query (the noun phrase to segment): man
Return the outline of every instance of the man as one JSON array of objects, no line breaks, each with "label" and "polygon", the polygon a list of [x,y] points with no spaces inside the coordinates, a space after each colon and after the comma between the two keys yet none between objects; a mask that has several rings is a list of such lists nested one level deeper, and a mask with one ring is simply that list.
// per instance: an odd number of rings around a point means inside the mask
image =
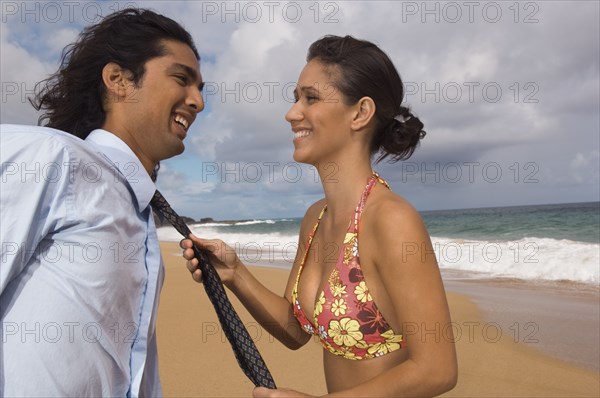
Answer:
[{"label": "man", "polygon": [[159,294],[164,274],[150,203],[155,187],[152,178],[160,162],[184,151],[183,141],[197,114],[204,109],[198,53],[189,34],[176,22],[150,11],[127,9],[109,16],[96,25],[86,28],[64,55],[58,72],[43,82],[33,103],[36,108],[46,111],[39,122],[47,121],[46,127],[1,125],[1,210],[0,318],[2,325],[2,343],[0,351],[0,396],[162,396],[158,367],[155,327]]}]

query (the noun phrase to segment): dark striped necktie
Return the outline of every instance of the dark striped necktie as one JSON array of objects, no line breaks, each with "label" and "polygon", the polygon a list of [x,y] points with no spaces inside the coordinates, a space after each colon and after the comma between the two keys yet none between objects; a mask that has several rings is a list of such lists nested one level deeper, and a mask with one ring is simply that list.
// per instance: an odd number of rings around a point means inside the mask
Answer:
[{"label": "dark striped necktie", "polygon": [[[214,307],[224,332],[231,345],[238,363],[246,375],[255,385],[274,389],[276,387],[273,379],[263,359],[246,329],[229,300],[224,289],[218,273],[210,263],[206,254],[194,244],[193,250],[199,262],[199,267],[202,271],[203,283],[208,296]],[[157,189],[151,201],[152,208],[169,221],[177,231],[187,239],[191,231],[181,218],[171,207],[161,193]]]}]

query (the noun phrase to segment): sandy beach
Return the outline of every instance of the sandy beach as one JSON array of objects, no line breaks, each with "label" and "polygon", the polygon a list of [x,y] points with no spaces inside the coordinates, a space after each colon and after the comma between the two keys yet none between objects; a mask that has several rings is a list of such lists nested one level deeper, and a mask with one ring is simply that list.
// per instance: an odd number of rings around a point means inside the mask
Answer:
[{"label": "sandy beach", "polygon": [[[598,289],[562,284],[533,286],[519,281],[484,281],[445,275],[445,280],[459,361],[459,380],[455,389],[444,395],[448,397],[600,397],[600,309]],[[238,367],[230,347],[221,330],[213,308],[201,286],[192,281],[177,244],[164,242],[161,246],[166,269],[166,277],[161,296],[157,328],[160,367],[164,393],[168,397],[250,397],[253,386]],[[265,360],[278,386],[291,388],[318,396],[327,393],[321,363],[322,350],[318,342],[314,340],[298,351],[290,351],[274,339],[254,321],[239,302],[230,294],[232,302]],[[287,270],[252,265],[251,270],[263,283],[276,292],[282,292],[288,275]],[[423,334],[423,338],[445,338],[449,331],[443,329]],[[424,332],[415,329],[412,333]]]}]

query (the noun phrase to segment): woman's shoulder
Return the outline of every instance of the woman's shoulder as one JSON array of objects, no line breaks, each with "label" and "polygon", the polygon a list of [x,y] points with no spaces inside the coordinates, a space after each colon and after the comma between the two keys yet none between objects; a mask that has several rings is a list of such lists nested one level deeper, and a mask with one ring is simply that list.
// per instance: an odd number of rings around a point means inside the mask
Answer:
[{"label": "woman's shoulder", "polygon": [[322,198],[309,206],[304,215],[301,224],[301,234],[306,231],[312,228],[316,222],[318,218],[326,203],[325,198]]},{"label": "woman's shoulder", "polygon": [[325,197],[311,204],[306,211],[302,223],[308,223],[312,224],[317,220],[321,212],[325,206],[326,202]]},{"label": "woman's shoulder", "polygon": [[[363,243],[369,248],[376,248],[376,250],[366,250],[366,260],[383,267],[387,264],[394,264],[399,255],[404,255],[402,262],[412,264],[416,258],[418,264],[430,259],[424,255],[415,255],[425,250],[425,254],[432,250],[428,231],[418,211],[405,199],[399,195],[391,193],[378,196],[369,205],[369,201],[361,219]],[[405,255],[410,252],[416,254],[410,258]]]},{"label": "woman's shoulder", "polygon": [[299,265],[299,260],[303,257],[303,253],[307,248],[308,237],[316,224],[320,213],[325,205],[325,199],[321,199],[310,206],[307,210],[301,222],[298,238],[299,240],[298,244],[299,244],[297,256],[293,266],[291,275],[296,273]]},{"label": "woman's shoulder", "polygon": [[384,191],[369,200],[363,214],[364,220],[367,228],[378,233],[397,233],[401,231],[415,231],[416,227],[423,228],[423,221],[419,213],[412,204],[400,195],[390,191]]}]

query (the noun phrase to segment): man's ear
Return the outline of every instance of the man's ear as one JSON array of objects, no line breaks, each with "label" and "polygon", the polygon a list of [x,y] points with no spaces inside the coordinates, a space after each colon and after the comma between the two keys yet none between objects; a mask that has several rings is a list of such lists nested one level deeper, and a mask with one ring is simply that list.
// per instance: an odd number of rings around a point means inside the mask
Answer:
[{"label": "man's ear", "polygon": [[114,62],[112,62],[105,65],[102,71],[102,76],[103,82],[106,88],[107,97],[106,102],[122,102],[126,100],[128,96],[132,95],[133,83],[131,79],[131,72],[124,69]]},{"label": "man's ear", "polygon": [[356,110],[352,121],[351,126],[353,130],[362,130],[370,123],[374,116],[376,110],[376,106],[372,98],[365,96],[360,99],[355,106]]}]

